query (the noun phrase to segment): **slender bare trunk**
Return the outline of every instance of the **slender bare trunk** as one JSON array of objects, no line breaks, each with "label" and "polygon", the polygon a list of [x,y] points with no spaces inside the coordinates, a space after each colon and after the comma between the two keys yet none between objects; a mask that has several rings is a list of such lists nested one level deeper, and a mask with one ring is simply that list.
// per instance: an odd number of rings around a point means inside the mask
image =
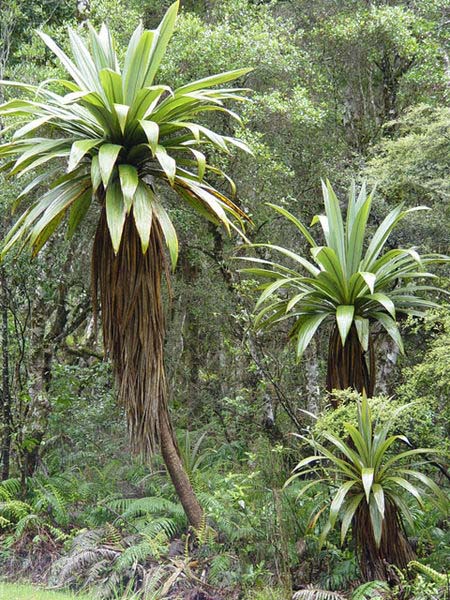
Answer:
[{"label": "slender bare trunk", "polygon": [[194,529],[199,530],[204,523],[204,514],[193,489],[191,483],[183,465],[169,420],[169,416],[166,410],[164,414],[160,415],[160,442],[161,452],[168,471],[178,496],[190,523]]},{"label": "slender bare trunk", "polygon": [[[62,270],[58,290],[58,296],[56,308],[53,315],[49,314],[49,310],[42,294],[37,297],[34,313],[35,317],[32,322],[30,342],[32,349],[30,369],[29,402],[26,409],[26,426],[22,434],[33,440],[33,444],[24,446],[21,459],[22,467],[22,478],[32,477],[39,465],[43,442],[47,433],[52,407],[49,394],[52,378],[52,365],[57,345],[65,338],[68,312],[67,308],[68,280],[72,262],[72,253],[70,250]],[[54,305],[50,305],[52,311]]]},{"label": "slender bare trunk", "polygon": [[379,358],[379,368],[377,374],[377,381],[376,392],[387,395],[391,392],[392,382],[392,375],[397,363],[400,350],[390,337],[385,336],[378,346],[377,351]]},{"label": "slender bare trunk", "polygon": [[4,268],[1,268],[0,274],[1,292],[2,333],[2,404],[1,408],[3,425],[2,429],[1,444],[1,454],[2,472],[1,477],[3,481],[9,478],[12,429],[11,397],[9,373],[9,343],[8,320],[8,301]]},{"label": "slender bare trunk", "polygon": [[252,332],[248,332],[247,337],[250,355],[254,362],[255,367],[251,381],[251,389],[253,389],[255,394],[255,399],[258,392],[262,393],[263,407],[263,425],[265,429],[270,435],[270,437],[278,438],[280,433],[276,425],[276,410],[271,393],[271,387],[268,383],[264,372],[258,359],[258,350]]},{"label": "slender bare trunk", "polygon": [[51,403],[48,396],[51,376],[51,368],[52,354],[48,351],[44,349],[38,349],[33,356],[33,362],[30,369],[32,377],[29,388],[30,400],[26,413],[26,424],[22,433],[28,438],[33,440],[33,444],[25,446],[22,451],[22,478],[32,477],[39,465],[42,443],[47,432],[49,420],[51,413]]},{"label": "slender bare trunk", "polygon": [[305,355],[306,387],[307,394],[306,407],[309,412],[317,416],[319,412],[320,396],[319,375],[319,369],[316,340],[312,339]]}]

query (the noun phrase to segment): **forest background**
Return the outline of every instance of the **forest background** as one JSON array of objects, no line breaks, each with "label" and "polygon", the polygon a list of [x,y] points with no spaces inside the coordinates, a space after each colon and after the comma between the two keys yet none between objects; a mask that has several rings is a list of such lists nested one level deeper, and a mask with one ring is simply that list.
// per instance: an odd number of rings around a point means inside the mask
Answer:
[{"label": "forest background", "polygon": [[[359,575],[353,547],[341,547],[337,538],[318,550],[319,527],[310,529],[315,496],[300,501],[282,487],[300,456],[291,434],[339,426],[352,412],[352,398],[331,415],[325,382],[328,335],[318,335],[299,364],[288,340],[288,326],[261,333],[251,326],[258,282],[240,273],[235,250],[242,241],[202,222],[169,195],[165,198],[180,238],[180,259],[172,281],[173,295],[167,314],[166,364],[171,393],[171,411],[187,471],[219,535],[214,537],[205,531],[200,550],[183,537],[187,524],[157,457],[150,466],[131,456],[123,411],[116,403],[110,367],[95,333],[90,298],[90,224],[69,242],[62,233],[53,238],[34,262],[26,255],[7,257],[0,267],[2,328],[1,332],[2,488],[0,569],[7,575],[77,587],[98,588],[105,598],[162,586],[180,568],[173,556],[185,557],[183,586],[227,590],[225,597],[248,593],[250,598],[284,598],[286,588],[310,585],[347,592],[357,584]],[[242,83],[253,90],[251,102],[239,106],[242,128],[225,115],[211,117],[211,123],[249,143],[254,156],[236,152],[215,159],[236,182],[238,202],[255,221],[248,234],[252,242],[268,242],[307,252],[297,232],[265,205],[269,201],[287,208],[307,223],[322,210],[321,178],[328,178],[342,200],[352,181],[378,185],[369,226],[375,228],[399,201],[410,207],[425,203],[431,211],[409,215],[389,240],[390,248],[415,246],[422,252],[449,253],[450,79],[449,37],[450,11],[445,0],[416,0],[405,2],[274,0],[269,2],[237,0],[185,0],[158,79],[174,87],[224,70],[253,67]],[[418,400],[398,426],[416,446],[445,448],[448,425],[450,320],[446,311],[435,310],[423,321],[408,319],[401,323],[405,355],[380,330],[376,336],[378,373],[374,411],[388,415],[392,406]],[[156,27],[171,2],[106,0],[45,2],[5,0],[0,25],[0,78],[38,82],[63,74],[33,30],[42,28],[64,46],[67,25],[83,30],[87,17],[95,27],[106,21],[123,48],[140,19],[148,29]],[[444,572],[449,539],[442,516],[429,505],[417,518],[416,545],[422,561]],[[21,188],[0,172],[1,236],[15,221],[10,209]],[[448,288],[446,267],[439,269],[439,285]],[[432,583],[422,578],[423,594],[435,593]],[[435,469],[434,478],[443,485],[447,477]],[[11,90],[1,89],[2,101],[11,97]],[[198,569],[186,566],[194,555]]]}]

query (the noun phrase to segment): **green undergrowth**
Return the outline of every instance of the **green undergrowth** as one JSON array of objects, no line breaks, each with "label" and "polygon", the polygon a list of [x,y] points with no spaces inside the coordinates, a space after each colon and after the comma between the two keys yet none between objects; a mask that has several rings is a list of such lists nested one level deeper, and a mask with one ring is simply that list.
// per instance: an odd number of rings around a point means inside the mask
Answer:
[{"label": "green undergrowth", "polygon": [[27,585],[10,584],[6,583],[0,583],[0,600],[90,600],[89,596],[81,596],[59,591],[48,591],[40,588]]}]

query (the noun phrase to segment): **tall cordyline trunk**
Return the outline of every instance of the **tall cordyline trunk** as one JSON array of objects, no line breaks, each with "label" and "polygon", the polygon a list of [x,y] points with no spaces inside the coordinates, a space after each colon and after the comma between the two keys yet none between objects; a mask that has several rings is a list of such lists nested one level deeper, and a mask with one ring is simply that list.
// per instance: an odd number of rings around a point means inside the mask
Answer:
[{"label": "tall cordyline trunk", "polygon": [[[328,356],[327,376],[326,387],[329,392],[335,389],[342,390],[350,388],[360,393],[364,393],[369,397],[373,396],[375,381],[375,358],[372,340],[369,335],[369,342],[368,353],[364,352],[358,337],[355,325],[353,323],[343,347],[340,334],[336,324],[333,328],[330,337]],[[332,403],[335,408],[337,407],[337,400],[332,398]]]},{"label": "tall cordyline trunk", "polygon": [[151,228],[149,246],[145,254],[141,251],[141,241],[135,226],[132,213],[126,218],[121,244],[116,256],[113,251],[104,208],[103,208],[95,236],[92,258],[92,278],[94,309],[98,298],[101,304],[103,336],[105,347],[112,361],[118,388],[119,401],[125,407],[132,445],[134,449],[148,455],[155,451],[158,444],[177,493],[191,525],[197,530],[202,526],[203,512],[182,463],[170,421],[168,409],[168,389],[164,365],[165,320],[162,293],[162,279],[166,270],[163,236],[159,225],[155,219]]}]

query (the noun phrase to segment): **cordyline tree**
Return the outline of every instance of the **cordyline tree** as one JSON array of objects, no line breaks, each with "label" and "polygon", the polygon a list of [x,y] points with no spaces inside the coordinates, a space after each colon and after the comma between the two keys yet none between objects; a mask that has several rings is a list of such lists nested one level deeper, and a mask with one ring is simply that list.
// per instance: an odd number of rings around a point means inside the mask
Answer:
[{"label": "cordyline tree", "polygon": [[351,527],[362,574],[366,581],[392,578],[391,564],[404,569],[415,556],[404,530],[403,521],[414,531],[414,519],[412,511],[405,499],[405,492],[424,509],[423,488],[431,493],[431,500],[441,508],[447,506],[447,498],[431,478],[411,466],[410,460],[418,457],[424,465],[423,455],[437,451],[423,448],[391,452],[399,442],[410,443],[404,435],[388,435],[397,417],[412,405],[406,405],[396,410],[385,423],[379,424],[373,419],[367,398],[363,397],[358,404],[357,427],[349,422],[344,425],[347,436],[345,440],[327,431],[323,431],[321,443],[314,439],[294,434],[314,448],[314,454],[301,460],[286,485],[298,478],[305,480],[298,497],[316,487],[317,511],[311,522],[316,522],[323,513],[328,510],[328,518],[321,535],[322,544],[329,532],[341,520],[341,544],[343,544]]},{"label": "cordyline tree", "polygon": [[0,157],[9,159],[10,175],[22,176],[40,170],[19,197],[35,194],[36,199],[22,215],[4,241],[3,254],[18,245],[31,247],[34,257],[61,223],[67,221],[68,237],[72,236],[89,211],[99,216],[92,251],[92,284],[94,309],[99,298],[101,306],[104,344],[112,360],[118,386],[118,395],[126,410],[133,446],[145,454],[153,452],[159,443],[164,460],[190,523],[196,528],[201,526],[203,514],[181,461],[170,422],[163,351],[165,332],[161,282],[166,269],[165,244],[174,268],[177,260],[178,244],[175,229],[156,189],[157,182],[171,188],[180,199],[210,221],[227,229],[241,227],[246,216],[237,205],[204,180],[206,172],[225,176],[219,169],[209,165],[202,149],[209,146],[226,153],[232,145],[248,151],[244,143],[232,137],[220,135],[197,122],[198,116],[219,110],[235,117],[224,105],[225,100],[244,100],[242,88],[215,88],[247,74],[245,69],[214,75],[173,90],[164,85],[155,85],[154,80],[174,28],[179,2],[174,2],[155,31],[148,31],[139,26],[131,36],[122,68],[119,64],[110,32],[104,25],[98,33],[89,26],[88,44],[69,28],[69,39],[73,57],[69,58],[47,34],[38,33],[71,78],[55,82],[68,93],[60,95],[42,86],[6,81],[1,83],[20,89],[32,98],[11,100],[0,106],[0,116],[14,117],[12,141],[0,146]]},{"label": "cordyline tree", "polygon": [[414,248],[385,250],[387,240],[398,223],[412,211],[427,209],[423,206],[406,209],[401,204],[389,213],[374,233],[371,240],[366,242],[367,226],[373,194],[367,194],[365,184],[357,196],[354,184],[350,190],[346,218],[344,219],[339,202],[329,182],[323,184],[325,215],[316,215],[311,224],[321,223],[324,244],[319,244],[301,221],[281,206],[269,205],[291,222],[310,246],[311,259],[307,259],[290,249],[270,244],[256,244],[290,259],[292,267],[264,259],[246,257],[242,259],[261,264],[260,266],[243,270],[266,280],[261,286],[263,290],[256,305],[259,310],[255,320],[256,326],[266,328],[287,319],[294,321],[289,337],[296,343],[297,358],[300,359],[319,327],[326,324],[331,324],[327,369],[327,390],[352,388],[371,397],[375,386],[375,360],[372,336],[374,327],[378,325],[390,336],[403,352],[403,345],[397,322],[399,314],[423,317],[425,310],[439,305],[420,296],[422,292],[444,292],[437,287],[425,285],[420,281],[436,277],[426,269],[430,264],[448,261],[448,257],[435,254],[419,255]]}]

